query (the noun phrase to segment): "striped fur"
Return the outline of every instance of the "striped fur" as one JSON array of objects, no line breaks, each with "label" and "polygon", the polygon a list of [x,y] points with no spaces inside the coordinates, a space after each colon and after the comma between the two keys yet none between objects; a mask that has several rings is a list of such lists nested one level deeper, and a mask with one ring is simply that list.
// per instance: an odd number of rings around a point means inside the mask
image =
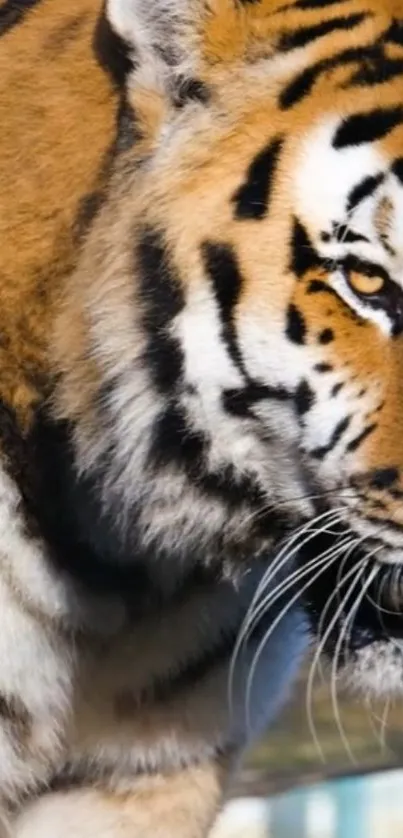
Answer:
[{"label": "striped fur", "polygon": [[[0,433],[5,457],[0,479],[0,596],[4,666],[0,683],[0,789],[13,838],[80,838],[95,833],[106,838],[202,838],[207,834],[238,753],[278,707],[306,643],[307,627],[298,603],[281,619],[282,599],[251,634],[234,673],[232,713],[226,701],[230,660],[240,627],[279,542],[318,514],[338,514],[336,537],[360,543],[363,562],[375,549],[378,563],[400,565],[403,556],[401,392],[403,313],[402,205],[403,201],[403,30],[400,3],[393,0],[255,0],[107,0],[98,25],[99,2],[40,0],[36,3],[3,3],[0,72],[8,130],[1,140],[1,193],[6,199],[1,321]],[[364,648],[350,661],[349,680],[395,692],[402,680],[402,657],[390,651],[400,614],[381,631],[375,609],[357,604],[350,646]],[[330,592],[350,578],[349,553],[337,568],[309,586],[308,611],[316,623]],[[273,619],[277,628],[264,648],[251,690],[246,687],[251,663]],[[310,547],[310,557],[333,547],[335,534],[329,527]],[[329,630],[333,646],[345,625],[333,608]],[[16,65],[28,69],[13,86]],[[271,583],[290,579],[288,566]],[[243,709],[248,693],[250,725]]]}]

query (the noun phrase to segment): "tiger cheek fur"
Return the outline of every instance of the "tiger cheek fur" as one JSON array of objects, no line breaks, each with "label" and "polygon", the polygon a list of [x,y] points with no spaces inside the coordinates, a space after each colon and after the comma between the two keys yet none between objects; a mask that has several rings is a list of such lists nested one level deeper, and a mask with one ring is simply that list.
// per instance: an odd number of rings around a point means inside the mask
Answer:
[{"label": "tiger cheek fur", "polygon": [[[6,451],[0,475],[1,630],[0,637],[0,795],[15,838],[79,838],[96,833],[103,838],[205,838],[236,757],[279,707],[308,641],[307,618],[354,685],[389,693],[402,689],[403,662],[394,640],[401,631],[402,492],[401,367],[403,316],[403,28],[398,3],[372,0],[261,2],[234,0],[106,0],[95,40],[114,82],[99,74],[96,89],[85,87],[96,68],[89,55],[98,3],[88,0],[85,17],[58,0],[63,20],[53,21],[56,0],[37,0],[17,9],[7,1],[0,6],[0,29],[9,67],[18,37],[21,51],[48,26],[48,54],[62,63],[61,77],[44,68],[52,124],[64,126],[38,170],[51,172],[41,204],[39,178],[24,192],[15,221],[13,194],[18,157],[6,142],[1,186],[12,209],[7,217],[10,246],[5,253],[0,430]],[[84,74],[85,112],[79,110],[80,144],[68,118],[51,103],[80,98],[69,75],[76,63]],[[19,808],[28,795],[52,787],[55,791]],[[39,131],[41,109],[30,108],[30,129]],[[41,88],[29,77],[30,106]],[[65,59],[65,50],[78,46],[80,59]],[[24,134],[20,160],[32,149]],[[381,621],[377,598],[390,614]],[[264,604],[273,606],[255,626]]]}]

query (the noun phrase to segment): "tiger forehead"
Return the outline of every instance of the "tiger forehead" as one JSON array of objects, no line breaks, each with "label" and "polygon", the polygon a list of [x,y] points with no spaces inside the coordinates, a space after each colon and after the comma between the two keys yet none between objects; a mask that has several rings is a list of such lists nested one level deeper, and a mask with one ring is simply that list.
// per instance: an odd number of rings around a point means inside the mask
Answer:
[{"label": "tiger forehead", "polygon": [[213,0],[208,6],[209,12],[203,17],[198,29],[201,35],[203,58],[210,64],[231,62],[246,58],[254,60],[262,56],[268,56],[272,50],[286,53],[296,47],[304,47],[311,43],[314,49],[318,47],[320,36],[331,33],[336,41],[342,42],[348,30],[350,39],[352,26],[371,21],[372,35],[377,25],[382,25],[388,17],[401,15],[401,7],[398,2],[380,2],[380,0],[351,0],[342,6],[338,3],[328,4],[335,7],[328,9],[323,3],[317,4],[313,2],[281,2],[270,0],[241,0],[235,3],[231,0]]}]

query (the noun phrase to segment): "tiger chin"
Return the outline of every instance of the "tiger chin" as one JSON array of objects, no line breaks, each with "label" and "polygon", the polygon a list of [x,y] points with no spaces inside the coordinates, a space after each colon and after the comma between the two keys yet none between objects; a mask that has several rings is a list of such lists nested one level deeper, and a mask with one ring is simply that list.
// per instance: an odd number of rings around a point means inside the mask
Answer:
[{"label": "tiger chin", "polygon": [[[88,90],[83,50],[92,42],[95,0],[86,0],[85,9],[40,1],[0,19],[9,68],[16,53],[26,62],[26,44],[44,43],[32,67],[32,78],[46,62],[36,85],[28,72],[30,123],[18,156],[10,139],[5,142],[0,187],[11,203],[4,220],[10,245],[3,254],[0,323],[2,469],[0,475],[0,799],[13,838],[203,838],[209,831],[238,755],[279,706],[308,642],[308,617],[320,642],[362,689],[402,689],[400,568],[403,554],[403,381],[403,28],[398,3],[356,0],[334,3],[221,0],[107,0],[97,38],[108,31],[117,50],[112,70],[124,89],[118,109],[115,86]],[[33,107],[44,81],[57,84],[49,97],[53,143],[33,181],[29,160],[43,122],[43,106]],[[73,145],[66,127],[77,72],[86,104]],[[72,237],[74,195],[92,209],[78,238]],[[19,126],[18,91],[7,109],[10,126]],[[29,188],[12,173],[25,161]],[[95,174],[104,149],[107,163],[99,185]],[[54,111],[58,88],[66,91],[62,109]]]}]

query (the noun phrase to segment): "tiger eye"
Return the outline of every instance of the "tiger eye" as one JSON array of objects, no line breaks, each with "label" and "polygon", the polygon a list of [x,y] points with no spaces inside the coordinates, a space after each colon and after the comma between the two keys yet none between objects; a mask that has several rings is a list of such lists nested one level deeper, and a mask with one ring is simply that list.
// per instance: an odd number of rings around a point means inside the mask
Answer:
[{"label": "tiger eye", "polygon": [[379,293],[382,289],[386,281],[380,276],[369,276],[352,270],[349,275],[349,283],[354,291],[362,295],[371,295]]}]

